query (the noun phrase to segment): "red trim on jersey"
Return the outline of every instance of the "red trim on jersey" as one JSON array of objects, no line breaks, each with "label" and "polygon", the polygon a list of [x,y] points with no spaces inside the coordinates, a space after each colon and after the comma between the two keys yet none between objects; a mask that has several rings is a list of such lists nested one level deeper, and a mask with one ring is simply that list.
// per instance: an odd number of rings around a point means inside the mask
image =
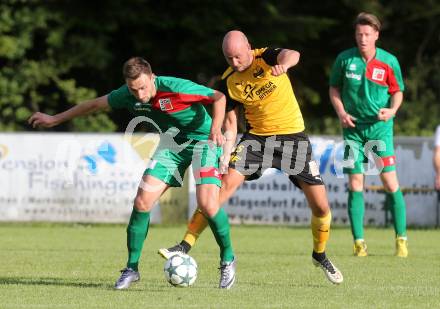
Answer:
[{"label": "red trim on jersey", "polygon": [[209,167],[207,168],[202,168],[195,172],[195,177],[196,179],[213,177],[218,179],[220,180],[222,179],[222,175],[219,172],[217,168],[213,167]]},{"label": "red trim on jersey", "polygon": [[153,109],[160,110],[166,113],[172,113],[180,111],[190,107],[193,103],[210,104],[215,100],[213,98],[205,95],[187,94],[172,92],[166,92],[158,91],[153,99],[152,106]]},{"label": "red trim on jersey", "polygon": [[380,158],[382,159],[382,161],[384,167],[391,166],[395,165],[396,163],[395,156],[389,156],[387,157]]},{"label": "red trim on jersey", "polygon": [[374,59],[367,63],[366,72],[366,78],[375,83],[384,86],[388,86],[388,93],[393,94],[396,92],[401,91],[393,70],[389,65],[376,59]]}]

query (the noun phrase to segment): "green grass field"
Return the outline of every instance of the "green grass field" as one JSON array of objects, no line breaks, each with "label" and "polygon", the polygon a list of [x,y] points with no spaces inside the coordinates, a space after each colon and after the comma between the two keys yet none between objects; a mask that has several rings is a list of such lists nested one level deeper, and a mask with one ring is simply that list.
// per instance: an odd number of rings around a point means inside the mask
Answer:
[{"label": "green grass field", "polygon": [[114,291],[112,287],[126,261],[125,225],[82,225],[0,224],[0,308],[236,308],[440,308],[440,230],[409,230],[410,256],[406,259],[393,257],[394,245],[392,229],[367,229],[366,234],[370,256],[363,258],[353,258],[350,231],[345,228],[333,229],[327,253],[344,274],[345,281],[338,286],[329,283],[322,272],[311,264],[311,239],[310,230],[305,228],[233,226],[232,230],[234,246],[238,259],[238,271],[236,285],[229,291],[218,289],[218,250],[210,231],[206,232],[191,253],[199,265],[199,276],[194,286],[187,288],[174,288],[165,281],[162,269],[164,262],[156,252],[159,247],[172,245],[182,237],[185,226],[152,226],[144,248],[140,268],[142,280],[125,291]]}]

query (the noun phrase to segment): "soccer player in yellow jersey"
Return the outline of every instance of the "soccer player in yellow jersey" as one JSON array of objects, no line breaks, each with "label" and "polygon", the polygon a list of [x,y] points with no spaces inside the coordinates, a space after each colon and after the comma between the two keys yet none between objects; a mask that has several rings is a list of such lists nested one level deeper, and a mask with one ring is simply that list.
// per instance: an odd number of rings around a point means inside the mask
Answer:
[{"label": "soccer player in yellow jersey", "polygon": [[[311,144],[306,134],[302,115],[286,71],[298,63],[300,55],[297,51],[280,48],[276,49],[270,48],[252,49],[245,35],[239,31],[230,31],[225,35],[222,46],[224,55],[229,67],[222,76],[222,80],[228,100],[227,114],[224,125],[227,141],[222,160],[223,166],[227,171],[223,177],[219,199],[220,205],[228,200],[245,180],[253,180],[259,178],[266,168],[276,168],[286,173],[291,181],[304,192],[312,213],[311,223],[313,238],[313,246],[312,261],[315,266],[320,267],[331,282],[338,284],[344,280],[341,273],[326,256],[325,249],[329,235],[331,215],[325,188],[317,164],[312,158]],[[181,243],[167,249],[160,249],[159,253],[166,258],[177,251],[188,252],[194,244],[198,236],[207,225],[206,219],[200,211],[196,211],[188,225],[188,231]],[[237,108],[241,103],[244,107],[248,130],[243,135],[234,151],[230,155],[237,132]]]}]

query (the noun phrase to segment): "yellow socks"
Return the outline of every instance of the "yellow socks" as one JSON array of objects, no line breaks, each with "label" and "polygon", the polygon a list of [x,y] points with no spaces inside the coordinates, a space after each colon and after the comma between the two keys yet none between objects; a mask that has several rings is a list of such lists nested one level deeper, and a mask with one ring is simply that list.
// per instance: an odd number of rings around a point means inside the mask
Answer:
[{"label": "yellow socks", "polygon": [[325,251],[327,241],[329,238],[329,234],[331,222],[331,211],[327,215],[323,217],[317,217],[312,214],[311,225],[313,237],[313,250],[318,253],[321,253]]},{"label": "yellow socks", "polygon": [[186,233],[183,239],[186,242],[192,247],[195,243],[199,236],[204,230],[207,226],[208,222],[206,218],[199,208],[197,208],[188,224],[187,228],[188,228]]}]

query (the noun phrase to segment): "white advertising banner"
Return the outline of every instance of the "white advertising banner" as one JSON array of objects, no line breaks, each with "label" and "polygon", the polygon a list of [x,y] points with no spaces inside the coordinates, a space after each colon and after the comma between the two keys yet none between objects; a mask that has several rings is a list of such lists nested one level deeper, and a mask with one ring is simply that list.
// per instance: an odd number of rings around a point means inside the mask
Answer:
[{"label": "white advertising banner", "polygon": [[[230,217],[231,223],[266,224],[309,225],[311,213],[304,195],[283,173],[275,169],[268,169],[260,179],[244,183],[229,200],[224,206]],[[407,221],[409,225],[422,226],[433,226],[438,224],[438,204],[436,192],[432,190],[434,178],[434,173],[432,165],[432,139],[426,138],[402,138],[395,138],[396,147],[395,151],[397,163],[397,171],[401,187],[404,193],[407,206]],[[310,137],[315,160],[319,163],[319,169],[326,186],[329,202],[332,210],[333,224],[348,225],[347,202],[347,176],[342,175],[343,153],[343,146],[340,138],[332,137]],[[364,195],[365,203],[365,224],[380,226],[390,223],[391,215],[383,210],[385,197],[382,190],[373,190],[382,184],[375,168],[371,168],[367,173],[365,182],[367,189]],[[190,201],[190,212],[195,208],[194,192]]]},{"label": "white advertising banner", "polygon": [[[126,223],[131,213],[134,198],[142,175],[146,167],[149,156],[141,156],[141,152],[132,139],[126,139],[123,134],[93,134],[27,133],[14,134],[0,133],[0,221],[53,221],[76,222],[115,222]],[[142,137],[141,143],[150,143],[151,154],[158,139],[158,135],[148,134]],[[160,222],[160,212],[157,208],[152,214],[152,222]]]},{"label": "white advertising banner", "polygon": [[[0,221],[50,221],[73,222],[110,222],[127,223],[141,176],[153,152],[159,137],[154,134],[139,135],[129,141],[123,134],[0,133]],[[310,223],[310,211],[303,193],[291,183],[283,173],[270,168],[259,180],[244,183],[224,206],[228,213],[232,223],[306,225]],[[395,138],[396,148],[397,171],[407,205],[407,220],[409,225],[424,226],[438,225],[438,203],[436,193],[432,190],[434,178],[432,163],[432,138]],[[342,161],[343,149],[340,139],[329,137],[311,137],[314,154],[326,186],[335,224],[348,224],[347,209],[347,177],[342,174]],[[384,225],[390,218],[383,209],[384,195],[380,190],[366,190],[365,197],[366,206],[365,223],[372,225]],[[170,211],[174,212],[175,207],[186,207],[187,193],[176,191],[165,199],[160,200],[163,205],[170,204]],[[195,208],[195,188],[193,177],[189,173],[189,213]],[[366,177],[366,187],[382,186],[373,168]],[[156,206],[152,213],[152,223],[161,222],[161,210]]]}]

